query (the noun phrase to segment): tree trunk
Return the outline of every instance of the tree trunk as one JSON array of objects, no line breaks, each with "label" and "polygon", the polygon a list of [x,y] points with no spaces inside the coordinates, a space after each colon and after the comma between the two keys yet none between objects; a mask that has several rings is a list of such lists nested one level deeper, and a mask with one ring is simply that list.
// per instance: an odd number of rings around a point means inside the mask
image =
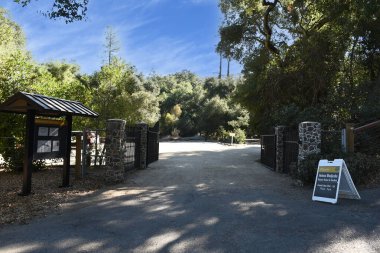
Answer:
[{"label": "tree trunk", "polygon": [[228,60],[227,64],[228,62],[227,69],[227,77],[231,76],[230,75],[230,63],[231,59],[229,56]]},{"label": "tree trunk", "polygon": [[220,61],[219,70],[218,79],[221,79],[222,71],[222,53],[220,53]]}]

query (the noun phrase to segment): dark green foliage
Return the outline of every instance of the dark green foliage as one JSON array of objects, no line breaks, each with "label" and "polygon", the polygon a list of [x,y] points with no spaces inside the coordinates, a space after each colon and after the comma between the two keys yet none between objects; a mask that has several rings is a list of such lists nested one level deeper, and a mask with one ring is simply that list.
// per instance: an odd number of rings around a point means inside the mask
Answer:
[{"label": "dark green foliage", "polygon": [[[14,148],[9,148],[5,151],[1,153],[5,161],[4,166],[5,171],[22,172],[23,168],[24,148],[23,146],[19,145],[18,145]],[[34,160],[32,164],[32,171],[35,172],[42,170],[46,168],[46,164],[44,160]]]},{"label": "dark green foliage", "polygon": [[342,135],[341,131],[332,131],[324,130],[326,131],[322,131],[321,138],[321,152],[324,154],[335,154],[340,153],[342,149],[342,144],[341,146],[342,140]]},{"label": "dark green foliage", "polygon": [[[220,6],[225,18],[220,30],[220,40],[217,50],[243,63],[245,81],[237,87],[236,99],[250,111],[253,129],[258,133],[266,133],[275,125],[284,125],[293,126],[304,120],[321,122],[322,124],[340,128],[347,122],[365,122],[378,118],[380,110],[378,95],[379,97],[380,59],[380,27],[379,22],[380,4],[379,0],[369,1],[313,1],[309,0],[293,1],[284,0],[274,1],[269,5],[264,3],[270,1],[222,0]],[[271,8],[269,16],[269,23],[265,23],[269,8]],[[266,31],[266,26],[273,32],[269,35]]]},{"label": "dark green foliage", "polygon": [[290,172],[293,178],[301,180],[305,184],[314,184],[316,174],[319,160],[324,159],[332,160],[338,158],[344,159],[347,165],[348,169],[355,184],[360,185],[365,185],[373,182],[380,174],[380,158],[376,156],[372,156],[360,153],[354,153],[352,154],[346,153],[323,155],[310,155],[304,160],[299,163],[298,169],[294,166],[291,172]]},{"label": "dark green foliage", "polygon": [[4,165],[5,165],[5,169],[9,171],[16,171],[21,172],[23,167],[23,161],[24,149],[22,145],[18,143],[16,144],[14,138],[7,138],[7,139],[1,141],[1,154],[5,162]]},{"label": "dark green foliage", "polygon": [[236,88],[237,83],[235,79],[229,78],[223,79],[219,79],[212,77],[214,78],[207,78],[204,82],[204,87],[206,90],[206,97],[211,99],[212,98],[218,96],[221,98],[226,98],[230,96]]},{"label": "dark green foliage", "polygon": [[318,166],[318,163],[321,158],[321,155],[309,155],[309,156],[297,165],[298,164],[291,164],[289,173],[292,177],[293,178],[302,181],[304,185],[309,185],[314,183],[315,178]]},{"label": "dark green foliage", "polygon": [[379,175],[380,171],[380,160],[378,157],[366,155],[366,154],[359,153],[355,153],[354,155],[346,157],[345,160],[355,183],[358,184],[366,184],[371,182]]},{"label": "dark green foliage", "polygon": [[194,120],[191,119],[189,115],[185,115],[179,119],[176,125],[177,127],[180,131],[180,135],[185,137],[192,136],[196,135],[198,132],[198,127],[194,121]]},{"label": "dark green foliage", "polygon": [[370,81],[366,83],[362,86],[360,90],[357,90],[358,93],[364,93],[363,99],[362,106],[354,108],[354,111],[359,122],[371,121],[372,120],[379,119],[380,105],[380,78],[376,81]]},{"label": "dark green foliage", "polygon": [[206,136],[208,136],[217,131],[218,128],[228,121],[228,106],[226,101],[221,99],[218,96],[206,101],[203,109],[201,113],[200,129],[205,132]]}]

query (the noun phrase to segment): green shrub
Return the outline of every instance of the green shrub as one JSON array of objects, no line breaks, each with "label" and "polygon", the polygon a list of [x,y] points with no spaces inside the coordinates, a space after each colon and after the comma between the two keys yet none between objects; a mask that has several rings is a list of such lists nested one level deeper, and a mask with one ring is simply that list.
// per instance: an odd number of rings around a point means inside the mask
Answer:
[{"label": "green shrub", "polygon": [[8,171],[21,172],[23,168],[23,164],[24,150],[23,146],[18,146],[20,147],[9,147],[5,149],[2,153],[3,158],[5,162],[5,169]]},{"label": "green shrub", "polygon": [[243,144],[244,144],[246,139],[246,135],[244,130],[238,128],[234,130],[235,135],[234,139],[234,143]]},{"label": "green shrub", "polygon": [[302,181],[306,185],[314,183],[316,173],[318,165],[319,159],[323,159],[321,155],[317,154],[312,154],[298,164],[298,166],[290,166],[290,175],[295,179]]},{"label": "green shrub", "polygon": [[360,153],[349,154],[347,153],[336,154],[322,155],[318,154],[309,155],[305,160],[301,161],[297,169],[297,167],[291,169],[290,173],[293,178],[300,180],[305,184],[314,184],[316,174],[319,160],[323,159],[334,160],[332,159],[342,158],[346,162],[348,169],[355,184],[360,185],[365,185],[370,183],[380,175],[380,157],[372,156]]},{"label": "green shrub", "polygon": [[[5,163],[5,171],[21,172],[23,171],[24,151],[24,147],[14,147],[16,148],[12,149],[9,148],[6,154],[8,154],[4,157]],[[44,160],[34,160],[32,164],[32,171],[34,172],[42,170],[46,168],[46,164]]]},{"label": "green shrub", "polygon": [[380,173],[380,157],[372,156],[360,153],[356,153],[352,155],[345,158],[345,161],[355,184],[367,184],[374,180]]},{"label": "green shrub", "polygon": [[236,143],[240,144],[244,144],[246,139],[246,135],[244,130],[238,128],[230,132],[231,131],[226,131],[221,125],[216,132],[212,137],[217,140],[224,143],[231,143],[231,138],[230,133],[235,133],[235,136],[233,137],[233,141],[236,145]]},{"label": "green shrub", "polygon": [[214,135],[215,135],[214,138],[215,139],[221,142],[228,142],[230,138],[229,136],[229,132],[226,131],[223,126],[219,126],[219,127]]}]

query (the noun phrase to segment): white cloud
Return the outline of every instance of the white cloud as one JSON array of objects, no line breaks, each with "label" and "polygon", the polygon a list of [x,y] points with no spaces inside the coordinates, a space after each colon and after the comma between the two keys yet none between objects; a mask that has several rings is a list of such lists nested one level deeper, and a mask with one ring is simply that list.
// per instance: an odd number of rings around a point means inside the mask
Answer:
[{"label": "white cloud", "polygon": [[[195,27],[195,29],[183,32],[180,23],[177,28],[171,24],[177,31],[165,29],[166,16],[160,12],[163,4],[172,5],[174,0],[148,0],[142,1],[131,0],[127,1],[90,1],[88,12],[87,21],[67,24],[61,21],[52,21],[37,13],[40,7],[36,4],[23,8],[14,3],[6,5],[11,11],[17,23],[21,24],[27,36],[27,46],[37,60],[41,62],[64,59],[75,62],[81,66],[82,71],[90,73],[98,69],[102,63],[103,53],[104,34],[106,26],[110,25],[115,29],[119,37],[122,47],[120,54],[126,61],[136,66],[138,70],[147,73],[154,71],[161,74],[167,74],[187,69],[203,76],[216,75],[219,67],[219,58],[215,51],[214,47],[217,42],[217,27],[215,27],[215,34],[210,34],[210,29],[202,30],[202,27]],[[217,0],[182,0],[180,1],[196,5],[210,3],[217,6]],[[235,73],[239,72],[240,68],[233,64],[231,69]],[[181,6],[177,8],[187,8]]]}]

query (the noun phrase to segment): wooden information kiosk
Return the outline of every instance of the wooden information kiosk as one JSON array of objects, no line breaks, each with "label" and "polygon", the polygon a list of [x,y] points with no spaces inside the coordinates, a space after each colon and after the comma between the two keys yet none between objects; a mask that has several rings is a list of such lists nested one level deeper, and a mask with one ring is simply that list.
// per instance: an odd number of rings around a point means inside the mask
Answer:
[{"label": "wooden information kiosk", "polygon": [[72,120],[72,116],[93,117],[98,117],[97,113],[91,110],[79,102],[44,96],[42,95],[23,92],[18,92],[9,98],[0,105],[0,112],[14,113],[21,114],[26,114],[26,127],[25,150],[23,166],[23,183],[21,195],[29,195],[31,191],[32,165],[33,160],[38,159],[64,158],[64,165],[62,179],[62,187],[68,187],[70,178],[70,163]]}]

